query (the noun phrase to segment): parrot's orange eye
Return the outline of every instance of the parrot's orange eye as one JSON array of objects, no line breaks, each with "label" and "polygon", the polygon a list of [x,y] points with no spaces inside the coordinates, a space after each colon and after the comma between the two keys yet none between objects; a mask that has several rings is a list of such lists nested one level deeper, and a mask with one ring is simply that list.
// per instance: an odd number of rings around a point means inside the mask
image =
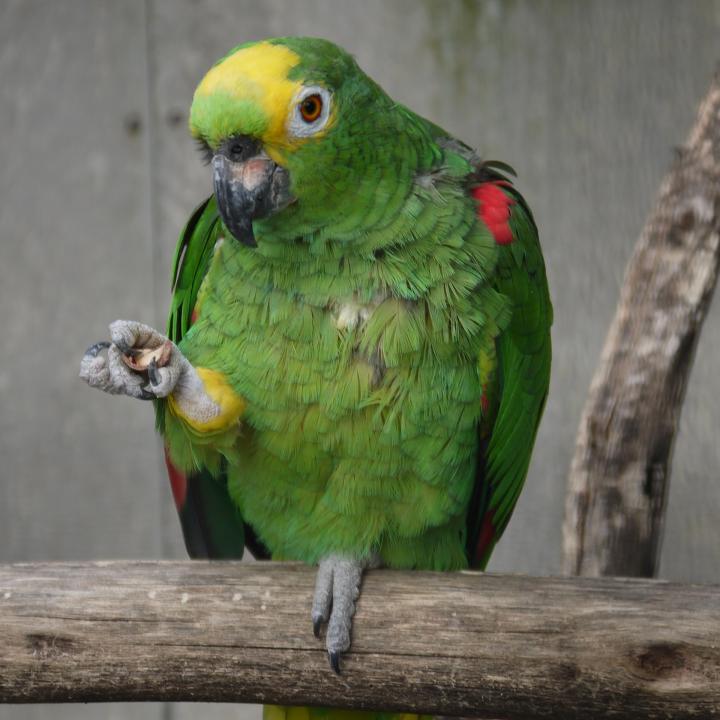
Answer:
[{"label": "parrot's orange eye", "polygon": [[332,95],[330,91],[323,87],[318,86],[302,87],[301,93],[293,101],[287,123],[288,136],[296,138],[308,138],[319,133],[328,123],[330,119],[330,112],[332,105]]},{"label": "parrot's orange eye", "polygon": [[302,100],[299,105],[300,114],[303,120],[307,123],[314,123],[320,116],[323,109],[323,102],[322,97],[318,94],[312,94]]}]

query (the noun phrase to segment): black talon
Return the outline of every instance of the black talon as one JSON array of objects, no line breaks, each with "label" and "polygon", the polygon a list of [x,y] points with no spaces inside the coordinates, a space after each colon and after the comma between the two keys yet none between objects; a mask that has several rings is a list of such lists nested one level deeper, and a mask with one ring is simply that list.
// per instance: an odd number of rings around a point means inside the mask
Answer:
[{"label": "black talon", "polygon": [[149,380],[152,385],[155,386],[159,385],[161,381],[161,377],[158,371],[157,363],[155,358],[152,358],[147,368]]},{"label": "black talon", "polygon": [[97,357],[100,351],[109,348],[111,343],[106,341],[102,341],[94,344],[87,348],[85,352],[85,356]]},{"label": "black talon", "polygon": [[340,666],[340,653],[336,651],[328,651],[328,658],[330,665],[332,669],[337,675],[341,675]]},{"label": "black talon", "polygon": [[323,617],[318,617],[313,619],[313,633],[316,638],[320,638],[320,633],[323,622]]},{"label": "black talon", "polygon": [[140,350],[135,348],[128,345],[123,341],[115,342],[116,345],[123,355],[130,357],[136,357],[140,352]]}]

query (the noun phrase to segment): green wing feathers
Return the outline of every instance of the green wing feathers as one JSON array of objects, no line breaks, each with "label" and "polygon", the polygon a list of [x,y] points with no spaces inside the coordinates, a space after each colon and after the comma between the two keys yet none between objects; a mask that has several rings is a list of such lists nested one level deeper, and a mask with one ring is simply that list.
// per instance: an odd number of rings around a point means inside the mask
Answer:
[{"label": "green wing feathers", "polygon": [[[217,227],[219,220],[215,199],[211,196],[196,208],[180,234],[174,257],[171,278],[172,297],[167,326],[167,336],[177,345],[190,327],[199,288],[207,271],[216,239]],[[156,400],[155,405],[157,431],[163,434],[165,430],[165,420],[166,402]]]},{"label": "green wing feathers", "polygon": [[171,281],[173,293],[167,328],[168,336],[175,343],[180,342],[192,323],[192,314],[196,304],[198,292],[209,265],[217,239],[220,221],[215,198],[211,196],[195,209],[180,236],[174,258]]},{"label": "green wing feathers", "polygon": [[[155,401],[158,430],[165,435],[166,449],[166,464],[188,554],[194,558],[241,558],[246,544],[256,556],[267,556],[267,552],[258,541],[252,529],[244,523],[239,511],[231,499],[227,489],[226,461],[219,452],[206,452],[209,467],[202,467],[192,472],[186,472],[175,466],[170,458],[170,446],[182,443],[186,451],[189,446],[165,418],[166,406],[165,401]],[[173,342],[179,343],[192,325],[197,307],[199,290],[210,264],[221,227],[215,199],[211,196],[195,210],[180,235],[175,254],[172,273],[172,298],[166,333]]]},{"label": "green wing feathers", "polygon": [[538,427],[549,388],[551,357],[550,329],[553,314],[537,231],[531,212],[520,195],[505,178],[493,171],[488,171],[488,181],[503,193],[507,207],[505,218],[507,237],[492,222],[498,218],[489,218],[489,225],[501,246],[496,272],[496,288],[512,301],[513,309],[511,322],[496,342],[497,368],[497,410],[488,439],[482,441],[474,508],[475,516],[469,518],[468,553],[474,566],[485,567],[495,544],[502,534],[510,518],[524,483]]}]

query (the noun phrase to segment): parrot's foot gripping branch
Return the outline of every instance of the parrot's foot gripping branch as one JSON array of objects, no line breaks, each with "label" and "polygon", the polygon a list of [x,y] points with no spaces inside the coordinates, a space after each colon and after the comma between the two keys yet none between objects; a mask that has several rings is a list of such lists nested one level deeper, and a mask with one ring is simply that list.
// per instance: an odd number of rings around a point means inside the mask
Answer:
[{"label": "parrot's foot gripping branch", "polygon": [[337,555],[332,555],[320,560],[312,608],[312,619],[314,635],[319,638],[322,625],[327,623],[326,644],[330,666],[336,674],[340,674],[340,655],[350,649],[352,622],[355,611],[355,603],[359,595],[363,571],[370,567],[378,567],[380,563],[379,558],[361,561]]}]

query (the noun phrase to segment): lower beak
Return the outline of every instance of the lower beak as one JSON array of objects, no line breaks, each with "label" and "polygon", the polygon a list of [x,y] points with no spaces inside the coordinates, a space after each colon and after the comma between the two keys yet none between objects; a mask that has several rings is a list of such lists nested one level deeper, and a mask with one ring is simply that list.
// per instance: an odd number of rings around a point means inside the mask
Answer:
[{"label": "lower beak", "polygon": [[239,241],[251,247],[257,246],[253,230],[253,220],[264,218],[287,206],[292,200],[289,190],[289,176],[286,170],[271,160],[263,151],[258,154],[241,161],[233,161],[223,154],[216,154],[212,159],[214,190],[220,215],[229,232]]}]

